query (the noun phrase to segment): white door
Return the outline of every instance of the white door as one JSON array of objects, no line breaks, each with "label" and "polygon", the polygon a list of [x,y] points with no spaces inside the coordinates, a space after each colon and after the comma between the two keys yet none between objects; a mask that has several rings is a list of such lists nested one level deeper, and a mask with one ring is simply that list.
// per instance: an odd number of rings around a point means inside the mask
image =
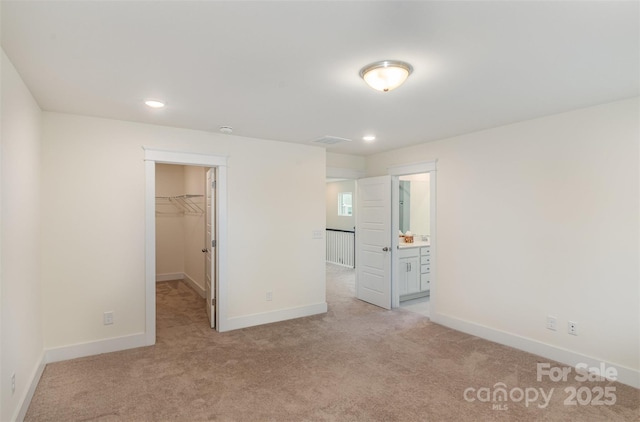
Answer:
[{"label": "white door", "polygon": [[205,247],[203,250],[205,253],[205,299],[207,300],[206,309],[211,328],[216,328],[216,302],[215,298],[216,290],[216,263],[215,258],[217,255],[215,249],[215,236],[216,220],[214,203],[215,199],[215,168],[207,169],[206,179],[205,196]]},{"label": "white door", "polygon": [[357,210],[356,237],[357,249],[356,298],[387,309],[391,309],[391,176],[386,176],[361,179],[357,183]]}]

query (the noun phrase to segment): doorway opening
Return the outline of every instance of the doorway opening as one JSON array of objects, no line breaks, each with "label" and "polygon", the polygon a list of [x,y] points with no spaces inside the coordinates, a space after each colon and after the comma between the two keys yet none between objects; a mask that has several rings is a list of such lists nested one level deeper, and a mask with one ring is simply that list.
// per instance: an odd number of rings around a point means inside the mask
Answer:
[{"label": "doorway opening", "polygon": [[[356,244],[356,258],[359,263],[356,273],[356,298],[387,309],[401,307],[400,303],[429,296],[428,313],[435,314],[434,300],[436,291],[435,263],[436,242],[436,161],[419,163],[389,168],[389,175],[358,179],[357,224],[358,240]],[[416,216],[411,215],[410,186],[414,178],[417,184],[428,186],[428,194],[421,197],[416,195],[413,202],[425,210],[415,210]],[[403,196],[403,205],[401,210],[401,186],[407,190]],[[415,218],[424,214],[428,216],[425,221],[419,221]],[[419,230],[415,234],[411,230]]]},{"label": "doorway opening", "polygon": [[358,264],[356,257],[356,240],[357,236],[356,227],[357,212],[355,206],[357,202],[358,179],[364,176],[364,171],[341,168],[327,167],[326,180],[326,232],[325,236],[326,250],[326,262],[327,280],[337,281],[341,284],[340,288],[349,296],[355,297],[355,268]]},{"label": "doorway opening", "polygon": [[436,237],[436,160],[409,165],[400,166],[389,169],[392,180],[392,231],[393,235],[392,250],[392,307],[400,307],[430,317],[434,312],[434,300],[436,291],[435,272]]},{"label": "doorway opening", "polygon": [[430,221],[431,217],[430,206],[430,173],[419,173],[410,175],[397,176],[394,180],[394,189],[398,189],[398,203],[393,205],[399,210],[393,215],[397,216],[398,232],[399,241],[395,265],[397,269],[397,287],[398,305],[403,308],[429,317],[431,269]]},{"label": "doorway opening", "polygon": [[[209,224],[203,232],[210,237],[209,241],[205,240],[204,246],[211,245],[209,248],[201,247],[201,253],[210,255],[210,259],[204,269],[204,287],[206,304],[211,322],[217,331],[226,331],[227,323],[226,313],[227,297],[227,198],[227,157],[176,151],[170,151],[144,148],[145,156],[145,299],[146,306],[145,319],[146,345],[155,345],[156,336],[156,164],[173,164],[206,167],[210,180],[206,184],[203,207],[204,219]],[[193,198],[188,198],[186,193],[181,197],[173,200],[182,201],[182,205],[197,213],[198,208],[194,204]],[[209,283],[207,283],[207,265],[210,270]]]},{"label": "doorway opening", "polygon": [[[195,308],[204,316],[208,316],[206,299],[207,295],[207,281],[210,285],[210,255],[207,239],[208,227],[207,220],[211,209],[206,206],[212,204],[207,193],[207,167],[156,163],[156,280],[157,292],[163,291],[161,298],[174,299],[170,307],[165,304],[164,309],[171,309],[166,315],[157,314],[158,322],[168,318],[171,313],[183,313],[181,307]],[[198,306],[195,297],[191,292],[196,293],[202,300]],[[174,300],[178,297],[184,300]]]},{"label": "doorway opening", "polygon": [[355,239],[356,235],[355,226],[356,214],[354,206],[355,202],[357,181],[354,179],[334,178],[326,180],[326,229],[325,238],[326,252],[325,257],[328,264],[341,266],[352,269],[356,267],[355,250]]}]

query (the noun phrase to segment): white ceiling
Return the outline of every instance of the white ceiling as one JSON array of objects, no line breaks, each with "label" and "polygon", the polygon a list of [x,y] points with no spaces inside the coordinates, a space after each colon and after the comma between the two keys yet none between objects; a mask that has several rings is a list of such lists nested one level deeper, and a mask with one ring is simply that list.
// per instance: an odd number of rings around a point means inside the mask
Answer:
[{"label": "white ceiling", "polygon": [[[354,141],[327,147],[328,151],[363,155],[639,95],[639,2],[443,1],[439,2],[219,1],[49,1],[2,1],[2,45],[43,109],[217,132],[221,125],[233,126],[235,135],[309,144],[311,140],[327,135],[349,138]],[[415,70],[404,85],[388,94],[372,90],[357,76],[361,66],[383,59],[399,59],[411,63]],[[168,105],[162,110],[150,110],[141,102],[148,98],[163,99]],[[362,136],[372,133],[378,137],[372,144],[361,141]]]}]

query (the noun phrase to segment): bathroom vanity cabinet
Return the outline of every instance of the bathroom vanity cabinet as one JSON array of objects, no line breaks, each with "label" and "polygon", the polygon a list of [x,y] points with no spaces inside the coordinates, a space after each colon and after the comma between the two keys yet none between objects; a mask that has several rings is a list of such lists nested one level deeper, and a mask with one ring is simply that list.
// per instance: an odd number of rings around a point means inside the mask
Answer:
[{"label": "bathroom vanity cabinet", "polygon": [[430,246],[417,246],[413,247],[407,246],[399,248],[399,267],[398,271],[399,277],[398,284],[400,300],[405,300],[428,295],[430,291],[430,273],[431,265]]}]

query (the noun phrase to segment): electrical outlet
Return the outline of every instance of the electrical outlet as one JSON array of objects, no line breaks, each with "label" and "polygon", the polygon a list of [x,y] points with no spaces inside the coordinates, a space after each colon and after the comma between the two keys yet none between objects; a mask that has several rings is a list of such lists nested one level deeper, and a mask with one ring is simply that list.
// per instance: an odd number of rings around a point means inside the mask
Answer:
[{"label": "electrical outlet", "polygon": [[557,319],[555,316],[549,315],[547,317],[546,324],[546,328],[550,330],[556,331],[557,329]]},{"label": "electrical outlet", "polygon": [[103,324],[106,325],[112,325],[113,323],[113,311],[107,311],[109,312],[104,312],[103,317]]},{"label": "electrical outlet", "polygon": [[273,295],[272,291],[267,291],[266,294],[266,301],[272,301],[273,299]]},{"label": "electrical outlet", "polygon": [[577,322],[571,321],[569,321],[568,324],[568,332],[569,334],[577,336],[578,334],[578,326]]},{"label": "electrical outlet", "polygon": [[11,388],[12,394],[15,393],[16,383],[15,377],[16,379],[15,373],[13,373],[11,377]]}]

